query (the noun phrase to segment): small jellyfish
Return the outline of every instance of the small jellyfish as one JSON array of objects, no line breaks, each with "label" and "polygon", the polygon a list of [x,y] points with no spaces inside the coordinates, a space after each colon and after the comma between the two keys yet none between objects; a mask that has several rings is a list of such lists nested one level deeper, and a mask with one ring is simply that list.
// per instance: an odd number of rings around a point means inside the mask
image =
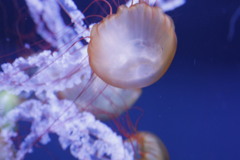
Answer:
[{"label": "small jellyfish", "polygon": [[172,19],[168,16],[158,7],[153,7],[144,2],[140,2],[129,7],[129,8],[123,5],[119,7],[117,13],[108,16],[100,23],[93,26],[90,37],[90,42],[88,47],[89,61],[91,67],[97,76],[107,83],[116,87],[123,88],[141,88],[150,85],[160,79],[165,73],[172,61],[175,54],[177,42],[174,26]]},{"label": "small jellyfish", "polygon": [[[114,87],[110,85],[107,84],[99,78],[94,74],[93,74],[89,82],[83,83],[78,85],[71,88],[68,88],[61,92],[59,92],[58,96],[65,99],[72,100],[81,111],[86,111],[90,112],[96,116],[96,118],[101,119],[106,119],[118,117],[121,114],[129,109],[135,102],[139,97],[141,94],[141,89],[125,89]],[[80,94],[78,93],[81,92],[79,97],[78,96],[76,100],[76,95]],[[82,92],[81,90],[78,88],[83,88]],[[86,87],[82,86],[85,85]]]},{"label": "small jellyfish", "polygon": [[170,160],[168,152],[165,146],[161,140],[158,137],[151,133],[147,132],[139,132],[133,136],[129,139],[128,140],[134,148],[135,153],[134,158],[138,160]]}]

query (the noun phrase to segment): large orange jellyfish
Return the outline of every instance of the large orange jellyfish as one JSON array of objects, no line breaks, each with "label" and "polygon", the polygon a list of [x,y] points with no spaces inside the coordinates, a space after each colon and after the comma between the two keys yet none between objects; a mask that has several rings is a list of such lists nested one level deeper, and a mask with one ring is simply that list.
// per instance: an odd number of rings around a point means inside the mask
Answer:
[{"label": "large orange jellyfish", "polygon": [[[51,129],[54,132],[63,134],[66,139],[73,134],[63,127],[65,123],[68,128],[67,124],[74,125],[71,120],[75,120],[76,114],[80,114],[85,111],[91,112],[98,118],[107,118],[116,117],[120,114],[128,109],[137,100],[141,93],[141,88],[149,85],[161,78],[168,68],[175,54],[177,41],[174,29],[174,25],[170,17],[165,14],[159,7],[153,7],[142,1],[129,7],[120,6],[116,14],[111,14],[98,24],[94,25],[91,31],[90,40],[88,47],[88,52],[90,65],[95,74],[91,74],[87,61],[84,56],[80,56],[75,54],[75,49],[79,51],[78,47],[74,48],[75,43],[64,46],[67,48],[64,54],[57,54],[50,55],[50,53],[42,54],[42,58],[48,57],[42,62],[53,59],[50,63],[43,63],[31,62],[28,60],[21,59],[14,63],[20,68],[18,73],[31,77],[23,80],[15,76],[13,82],[20,82],[9,86],[15,89],[19,86],[19,92],[22,88],[32,89],[39,93],[47,90],[49,94],[52,90],[54,94],[38,95],[41,98],[25,103],[35,105],[50,113],[47,109],[56,111],[55,106],[65,107],[64,109],[59,111],[59,114],[53,123],[41,125],[43,128],[40,132],[42,136]],[[137,133],[127,138],[135,152],[135,159],[158,160],[168,160],[169,158],[167,151],[162,142],[155,136],[149,133],[135,131]],[[85,129],[76,129],[76,134],[82,132],[87,134],[89,128],[90,140],[101,140],[104,138],[98,135],[96,129],[90,129],[95,125],[90,125]],[[68,55],[71,55],[67,59],[74,61],[71,68],[64,70],[65,64],[60,64],[59,66],[64,68],[61,71],[62,75],[57,71],[58,65],[56,61]],[[70,83],[69,77],[74,77],[75,73],[79,73],[84,68],[88,74],[75,74],[81,84]],[[59,103],[47,103],[52,97],[43,97],[51,95]],[[38,83],[40,72],[43,76],[45,71],[46,73],[42,83]],[[106,136],[107,135],[104,131],[106,144],[113,139]],[[59,83],[66,78],[68,80],[61,82],[65,85],[54,86],[55,82]],[[51,80],[45,83],[45,77],[49,78],[54,75]],[[65,117],[64,121],[60,121],[64,114],[71,117]],[[37,8],[31,8],[34,10],[41,8],[39,5],[33,5]],[[51,127],[55,124],[61,124],[60,127]],[[34,77],[29,70],[33,68],[34,72]],[[60,46],[56,45],[59,51],[63,50]],[[70,111],[75,116],[74,118],[69,115]],[[80,65],[78,63],[80,59],[84,61]],[[9,65],[5,65],[5,70],[9,69]],[[35,140],[29,142],[29,144],[35,144]],[[5,143],[2,143],[0,138],[0,145],[5,146]],[[45,106],[39,101],[44,100]],[[23,155],[27,153],[29,148],[27,148]],[[40,68],[38,73],[35,68]],[[21,66],[26,67],[26,69],[22,69]],[[57,92],[58,97],[54,97]],[[78,110],[74,110],[76,105]],[[73,153],[79,155],[77,151]],[[61,0],[57,3],[62,4]],[[37,114],[28,114],[32,116]],[[35,127],[39,130],[39,126]],[[47,25],[47,30],[50,30]],[[40,91],[35,88],[40,88]],[[79,120],[76,125],[80,123]]]},{"label": "large orange jellyfish", "polygon": [[90,65],[96,74],[107,83],[120,88],[141,88],[149,85],[161,78],[168,68],[172,61],[176,50],[177,42],[172,19],[168,16],[158,7],[153,7],[144,2],[140,2],[128,8],[124,6],[120,6],[116,14],[106,17],[101,23],[97,24],[92,28],[88,50]]}]

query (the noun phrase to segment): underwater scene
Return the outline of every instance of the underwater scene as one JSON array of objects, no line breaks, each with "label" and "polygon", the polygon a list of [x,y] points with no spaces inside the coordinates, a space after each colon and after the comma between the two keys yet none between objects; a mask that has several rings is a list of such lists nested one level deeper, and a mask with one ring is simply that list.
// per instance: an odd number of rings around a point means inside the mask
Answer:
[{"label": "underwater scene", "polygon": [[240,0],[203,1],[179,0],[0,0],[0,160],[180,160],[240,160],[240,131],[239,127],[240,119]]}]

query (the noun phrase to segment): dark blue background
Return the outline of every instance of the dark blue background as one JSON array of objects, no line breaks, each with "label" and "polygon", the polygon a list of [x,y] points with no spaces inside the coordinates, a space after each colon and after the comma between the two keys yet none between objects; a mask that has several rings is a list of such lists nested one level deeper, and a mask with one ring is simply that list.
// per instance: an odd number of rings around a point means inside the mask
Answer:
[{"label": "dark blue background", "polygon": [[144,109],[145,113],[141,121],[139,129],[152,131],[162,138],[168,149],[172,160],[236,160],[240,159],[240,153],[239,149],[240,143],[240,131],[239,127],[240,121],[240,27],[240,16],[235,26],[236,30],[232,40],[228,40],[228,36],[230,20],[234,12],[240,5],[240,1],[227,0],[215,1],[203,1],[199,0],[191,1],[189,0],[185,5],[174,11],[169,13],[174,20],[178,37],[178,47],[176,55],[170,68],[164,77],[157,83],[149,87],[144,89],[143,96],[138,102]]}]

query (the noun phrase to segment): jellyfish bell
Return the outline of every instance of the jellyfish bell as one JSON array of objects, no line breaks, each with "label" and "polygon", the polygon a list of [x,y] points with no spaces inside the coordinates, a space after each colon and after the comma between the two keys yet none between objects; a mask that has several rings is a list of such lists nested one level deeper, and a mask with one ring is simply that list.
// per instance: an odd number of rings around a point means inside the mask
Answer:
[{"label": "jellyfish bell", "polygon": [[[35,46],[38,53],[27,58],[19,58],[11,64],[5,64],[0,75],[3,80],[0,87],[13,90],[15,94],[21,94],[21,91],[28,92],[34,92],[21,105],[29,106],[27,105],[35,106],[37,113],[39,110],[41,114],[29,114],[29,110],[23,115],[30,116],[38,116],[50,119],[54,118],[53,123],[41,125],[43,129],[36,128],[38,132],[36,141],[33,139],[28,139],[35,141],[27,144],[30,147],[25,150],[31,150],[35,143],[41,139],[40,135],[46,134],[52,129],[60,129],[59,133],[62,133],[64,125],[72,124],[71,121],[79,117],[74,114],[70,119],[61,120],[73,109],[77,115],[83,111],[90,111],[98,118],[109,118],[109,115],[115,117],[126,111],[137,100],[141,93],[141,87],[146,86],[152,83],[162,76],[171,62],[175,52],[176,46],[176,37],[174,31],[174,26],[170,18],[166,15],[157,7],[150,7],[146,2],[141,2],[128,8],[124,6],[119,7],[117,14],[108,16],[100,23],[95,25],[91,31],[90,42],[88,50],[89,53],[91,66],[96,75],[91,77],[91,70],[89,67],[87,58],[88,54],[82,49],[87,45],[78,43],[82,39],[88,37],[88,28],[82,25],[81,15],[71,16],[69,11],[70,18],[78,28],[71,25],[62,24],[60,17],[61,17],[59,6],[66,1],[38,1],[39,4],[30,0],[26,0],[34,22],[36,26],[35,32],[42,36],[42,40],[31,43],[24,44],[25,49],[33,50]],[[134,136],[130,139],[136,141],[139,147],[149,148],[145,143],[150,141],[146,137]],[[138,154],[143,156],[141,158],[149,159],[149,150],[139,150]],[[70,11],[73,9],[64,3],[62,10]],[[114,79],[108,80],[104,79],[105,73]],[[0,146],[7,147],[0,137]],[[62,99],[54,95],[61,92]],[[11,55],[24,50],[18,50],[7,55]],[[54,124],[60,124],[59,127],[53,127]],[[47,122],[48,121],[39,121],[40,124]],[[53,111],[53,114],[49,114],[49,110]],[[74,110],[76,104],[78,110]],[[50,15],[44,17],[45,13]],[[154,145],[157,149],[160,146]],[[33,129],[33,134],[37,133]],[[96,129],[91,131],[96,133]],[[157,35],[161,35],[160,39]],[[57,106],[59,110],[55,110]],[[97,138],[93,136],[92,139]],[[40,3],[43,7],[39,6]]]},{"label": "jellyfish bell", "polygon": [[[95,115],[96,118],[99,119],[103,120],[115,118],[119,116],[121,114],[129,109],[134,104],[141,94],[141,89],[125,89],[114,87],[110,85],[107,84],[94,74],[93,74],[90,80],[84,83],[75,86],[71,88],[68,88],[63,91],[59,92],[58,95],[61,98],[70,100],[74,101],[74,102],[80,111],[86,111],[90,112]],[[76,98],[76,95],[79,95],[80,91],[81,92],[80,96]],[[78,89],[83,88],[82,92]]]},{"label": "jellyfish bell", "polygon": [[119,7],[117,13],[107,17],[100,23],[94,25],[91,31],[90,42],[88,46],[88,50],[90,66],[97,76],[107,83],[116,87],[123,88],[141,88],[150,85],[160,79],[165,73],[172,61],[175,54],[177,42],[174,26],[172,19],[168,16],[158,7],[153,7],[144,2],[140,2],[129,7],[123,5]]},{"label": "jellyfish bell", "polygon": [[161,140],[158,137],[151,133],[147,132],[138,132],[127,140],[127,142],[129,142],[133,148],[134,150],[134,158],[138,160],[170,160],[168,152],[165,146]]}]

